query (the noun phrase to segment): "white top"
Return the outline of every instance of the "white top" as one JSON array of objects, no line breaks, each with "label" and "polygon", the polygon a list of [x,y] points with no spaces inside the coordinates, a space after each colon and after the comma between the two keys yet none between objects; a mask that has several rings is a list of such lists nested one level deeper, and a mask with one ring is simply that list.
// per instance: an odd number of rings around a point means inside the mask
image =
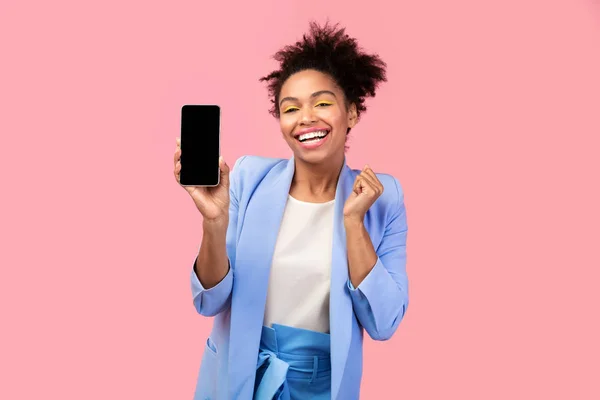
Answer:
[{"label": "white top", "polygon": [[331,260],[333,242],[334,200],[324,203],[310,203],[297,200],[290,196],[285,208],[274,251],[268,288],[264,320],[264,325],[269,327],[274,323],[326,333],[329,333],[329,307]]}]

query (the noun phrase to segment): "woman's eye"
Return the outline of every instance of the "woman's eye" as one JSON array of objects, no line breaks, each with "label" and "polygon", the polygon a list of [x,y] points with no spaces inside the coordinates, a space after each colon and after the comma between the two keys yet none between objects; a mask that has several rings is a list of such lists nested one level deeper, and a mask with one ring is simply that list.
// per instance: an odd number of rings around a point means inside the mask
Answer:
[{"label": "woman's eye", "polygon": [[319,102],[321,103],[317,103],[316,106],[316,107],[321,106],[329,106],[333,104],[334,103],[324,102]]},{"label": "woman's eye", "polygon": [[288,113],[298,110],[298,108],[294,107],[289,107],[285,109],[284,112],[284,113]]}]

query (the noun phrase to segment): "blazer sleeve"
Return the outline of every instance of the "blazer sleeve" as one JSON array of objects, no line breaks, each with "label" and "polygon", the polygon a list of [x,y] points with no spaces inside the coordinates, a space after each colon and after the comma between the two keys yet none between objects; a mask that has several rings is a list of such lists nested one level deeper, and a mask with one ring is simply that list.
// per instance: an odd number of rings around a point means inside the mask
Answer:
[{"label": "blazer sleeve", "polygon": [[388,340],[393,335],[404,316],[409,303],[408,288],[408,280],[406,272],[406,255],[407,223],[403,192],[398,181],[394,178],[397,194],[397,200],[391,217],[386,226],[383,238],[376,252],[378,257],[375,266],[356,289],[348,279],[348,286],[355,314],[363,327],[373,340]]},{"label": "blazer sleeve", "polygon": [[216,315],[227,309],[231,303],[231,296],[233,285],[234,275],[232,269],[235,265],[236,241],[239,204],[238,203],[240,189],[239,168],[245,157],[245,155],[237,160],[230,174],[230,195],[229,222],[226,235],[226,247],[229,264],[229,268],[228,272],[221,282],[209,289],[205,289],[202,285],[196,273],[194,268],[198,255],[194,261],[191,272],[191,287],[194,307],[199,314],[211,317]]}]

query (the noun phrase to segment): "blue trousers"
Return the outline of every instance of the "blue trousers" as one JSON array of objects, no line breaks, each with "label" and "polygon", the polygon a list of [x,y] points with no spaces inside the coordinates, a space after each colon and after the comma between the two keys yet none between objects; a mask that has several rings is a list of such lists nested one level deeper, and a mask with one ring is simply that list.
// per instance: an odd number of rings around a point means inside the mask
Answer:
[{"label": "blue trousers", "polygon": [[321,400],[330,399],[331,391],[330,335],[324,333],[274,324],[272,328],[263,326],[257,365],[256,380],[254,395],[254,400],[289,400],[304,399]]}]

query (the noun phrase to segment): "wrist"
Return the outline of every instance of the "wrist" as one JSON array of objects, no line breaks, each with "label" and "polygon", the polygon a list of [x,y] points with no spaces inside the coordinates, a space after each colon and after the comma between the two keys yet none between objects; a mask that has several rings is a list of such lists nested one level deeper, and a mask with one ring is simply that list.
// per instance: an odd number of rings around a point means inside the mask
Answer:
[{"label": "wrist", "polygon": [[228,216],[212,219],[203,219],[203,228],[204,232],[213,233],[220,233],[227,230],[228,224]]},{"label": "wrist", "polygon": [[363,225],[364,218],[355,216],[344,216],[344,224],[346,228],[361,228]]}]

